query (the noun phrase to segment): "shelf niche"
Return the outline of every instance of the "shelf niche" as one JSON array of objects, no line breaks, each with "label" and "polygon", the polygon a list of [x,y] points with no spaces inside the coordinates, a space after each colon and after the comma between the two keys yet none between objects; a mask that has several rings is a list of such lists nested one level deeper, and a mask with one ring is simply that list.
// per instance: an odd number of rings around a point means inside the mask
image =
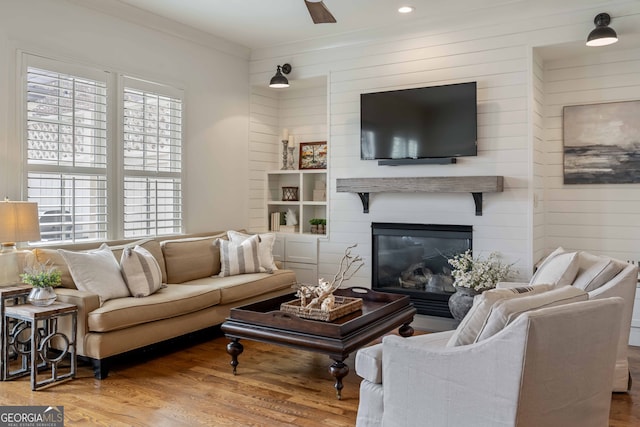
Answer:
[{"label": "shelf niche", "polygon": [[358,194],[361,200],[364,214],[369,212],[370,193],[393,192],[410,192],[441,193],[452,192],[456,193],[463,192],[472,194],[476,209],[476,216],[482,216],[483,193],[494,192],[503,192],[504,176],[453,176],[449,177],[415,177],[393,178],[337,178],[336,183],[336,192],[350,192]]}]

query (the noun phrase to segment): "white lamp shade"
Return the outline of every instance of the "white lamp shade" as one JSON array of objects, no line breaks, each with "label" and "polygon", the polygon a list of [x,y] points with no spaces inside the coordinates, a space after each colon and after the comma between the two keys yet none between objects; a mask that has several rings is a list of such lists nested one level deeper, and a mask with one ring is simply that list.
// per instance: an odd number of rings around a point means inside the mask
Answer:
[{"label": "white lamp shade", "polygon": [[0,242],[19,242],[36,241],[40,240],[40,231],[37,204],[33,202],[11,201],[4,201],[0,203]]}]

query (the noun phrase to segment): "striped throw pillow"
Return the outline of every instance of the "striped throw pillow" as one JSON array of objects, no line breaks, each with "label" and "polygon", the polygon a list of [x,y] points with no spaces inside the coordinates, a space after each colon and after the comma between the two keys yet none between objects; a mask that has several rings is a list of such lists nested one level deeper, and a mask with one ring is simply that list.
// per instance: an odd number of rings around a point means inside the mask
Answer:
[{"label": "striped throw pillow", "polygon": [[153,255],[147,250],[137,244],[134,248],[127,247],[123,250],[120,263],[121,272],[127,286],[132,296],[137,297],[146,297],[158,291],[162,286],[162,273],[159,264]]},{"label": "striped throw pillow", "polygon": [[227,240],[222,239],[218,239],[214,242],[220,249],[221,270],[219,276],[224,277],[248,273],[264,272],[265,270],[261,268],[258,255],[259,235],[254,235],[239,243],[233,243]]}]

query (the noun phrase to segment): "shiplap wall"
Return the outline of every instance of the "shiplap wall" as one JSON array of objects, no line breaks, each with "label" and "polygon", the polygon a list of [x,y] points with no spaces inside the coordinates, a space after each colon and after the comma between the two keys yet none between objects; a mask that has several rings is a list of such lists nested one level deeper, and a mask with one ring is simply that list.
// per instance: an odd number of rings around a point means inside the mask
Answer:
[{"label": "shiplap wall", "polygon": [[631,100],[640,100],[640,49],[614,51],[600,48],[585,56],[544,62],[546,160],[546,209],[547,251],[559,246],[575,250],[585,250],[618,258],[622,260],[640,260],[640,184],[594,185],[563,185],[562,107],[570,105],[578,105]]},{"label": "shiplap wall", "polygon": [[[499,251],[518,267],[520,278],[528,279],[546,241],[547,194],[542,191],[546,157],[542,156],[540,145],[547,133],[540,130],[540,117],[533,119],[534,113],[540,115],[542,96],[532,94],[540,91],[544,77],[540,60],[531,53],[534,47],[558,44],[583,40],[593,18],[601,10],[587,9],[557,12],[540,18],[531,10],[517,10],[517,16],[477,16],[465,23],[451,21],[435,26],[414,27],[403,33],[386,30],[369,38],[346,40],[330,40],[322,47],[310,41],[252,51],[250,72],[252,83],[267,81],[277,63],[291,62],[295,78],[329,76],[329,168],[330,228],[329,239],[320,245],[320,275],[332,273],[346,246],[356,243],[367,264],[351,283],[370,287],[370,222],[405,222],[473,225],[474,249],[479,252]],[[361,161],[359,157],[359,97],[361,93],[462,82],[478,81],[478,157],[462,158],[457,165],[395,167],[379,167],[375,161]],[[355,194],[335,193],[335,179],[354,177],[438,176],[445,175],[505,175],[505,193],[485,195],[484,216],[475,217],[471,195],[460,194],[377,194],[372,196],[369,214],[363,214],[359,199]],[[640,4],[625,3],[621,6],[611,5],[608,9],[616,18],[616,28],[636,28]]]},{"label": "shiplap wall", "polygon": [[291,81],[291,86],[285,90],[276,90],[268,88],[265,84],[253,87],[250,100],[249,159],[250,164],[249,185],[249,229],[256,231],[268,231],[267,209],[265,204],[266,186],[266,172],[280,169],[282,165],[282,148],[281,137],[283,128],[288,128],[289,134],[296,137],[295,163],[297,169],[299,142],[327,141],[327,89],[326,76],[297,82]]},{"label": "shiplap wall", "polygon": [[544,76],[543,61],[538,52],[534,50],[532,56],[531,80],[532,84],[532,131],[533,139],[532,144],[533,154],[532,158],[533,164],[533,226],[532,230],[533,240],[533,259],[537,260],[541,258],[545,255],[546,248],[545,243],[545,208],[544,189],[545,181],[544,112]]}]

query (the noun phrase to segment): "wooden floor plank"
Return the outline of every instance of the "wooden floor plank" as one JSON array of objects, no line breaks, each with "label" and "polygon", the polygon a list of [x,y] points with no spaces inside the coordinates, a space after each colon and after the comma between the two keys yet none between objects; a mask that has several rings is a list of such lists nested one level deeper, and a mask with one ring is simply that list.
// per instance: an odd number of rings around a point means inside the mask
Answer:
[{"label": "wooden floor plank", "polygon": [[[344,379],[343,400],[335,398],[334,380],[328,372],[329,358],[319,354],[289,349],[261,343],[245,341],[245,352],[240,356],[237,376],[232,374],[226,349],[227,340],[219,334],[204,342],[197,341],[190,345],[181,344],[173,349],[131,355],[125,360],[117,361],[108,378],[101,381],[94,379],[91,368],[86,365],[79,366],[77,379],[35,392],[31,392],[28,377],[7,382],[0,383],[0,405],[40,405],[65,406],[65,426],[151,426],[155,427],[232,426],[306,427],[323,426],[354,426],[357,411],[359,379],[355,374],[352,356],[346,361],[352,372]],[[640,347],[630,347],[630,359],[632,374],[636,380],[630,393],[617,393],[612,396],[610,427],[640,427]]]}]

